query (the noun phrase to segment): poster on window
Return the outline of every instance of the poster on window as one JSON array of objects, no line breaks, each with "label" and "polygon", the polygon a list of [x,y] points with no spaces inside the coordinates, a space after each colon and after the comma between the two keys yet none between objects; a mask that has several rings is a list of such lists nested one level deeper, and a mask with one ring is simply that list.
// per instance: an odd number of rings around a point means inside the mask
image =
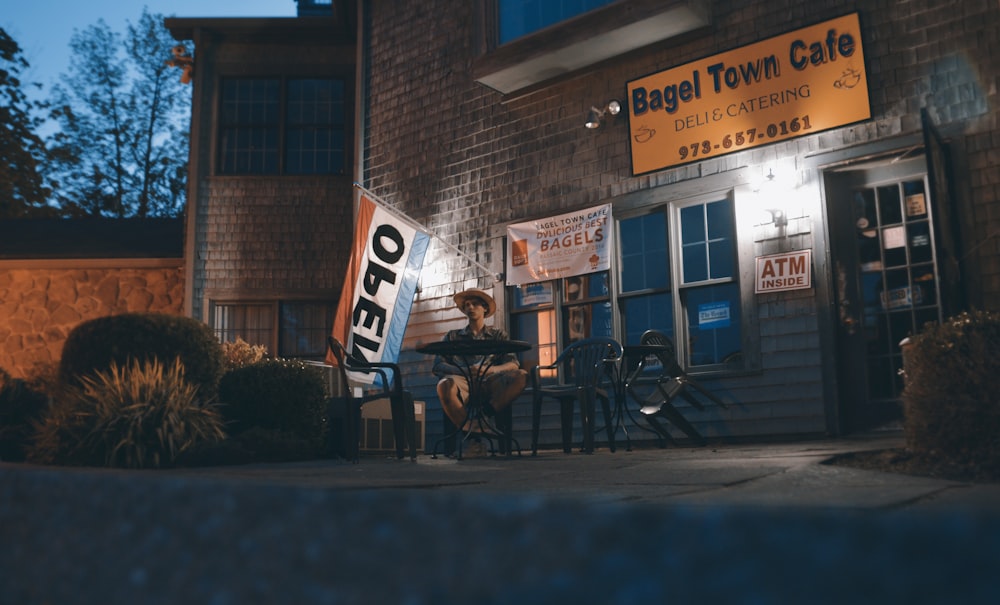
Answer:
[{"label": "poster on window", "polygon": [[507,229],[507,285],[520,285],[607,270],[610,265],[611,237],[611,203],[560,215],[511,225]]},{"label": "poster on window", "polygon": [[728,328],[730,325],[730,303],[727,301],[705,303],[698,305],[698,328],[702,330]]}]

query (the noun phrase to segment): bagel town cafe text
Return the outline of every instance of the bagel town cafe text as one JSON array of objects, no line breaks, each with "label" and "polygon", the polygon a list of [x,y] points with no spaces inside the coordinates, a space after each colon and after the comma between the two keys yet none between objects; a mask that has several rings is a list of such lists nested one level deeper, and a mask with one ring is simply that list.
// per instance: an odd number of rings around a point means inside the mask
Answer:
[{"label": "bagel town cafe text", "polygon": [[627,86],[633,174],[640,174],[814,133],[871,118],[871,113],[859,18],[857,12],[628,82]]},{"label": "bagel town cafe text", "polygon": [[611,235],[611,203],[556,216],[510,225],[507,229],[507,285],[519,285],[607,270],[610,265]]}]

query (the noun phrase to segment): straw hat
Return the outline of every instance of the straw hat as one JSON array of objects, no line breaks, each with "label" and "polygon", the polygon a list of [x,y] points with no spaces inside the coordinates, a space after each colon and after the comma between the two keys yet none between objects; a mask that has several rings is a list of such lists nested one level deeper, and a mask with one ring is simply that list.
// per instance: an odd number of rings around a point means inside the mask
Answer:
[{"label": "straw hat", "polygon": [[487,308],[484,318],[487,318],[493,315],[496,311],[497,306],[494,298],[482,290],[476,289],[469,289],[455,294],[453,298],[458,309],[462,310],[466,301],[470,299],[479,299],[485,303]]}]

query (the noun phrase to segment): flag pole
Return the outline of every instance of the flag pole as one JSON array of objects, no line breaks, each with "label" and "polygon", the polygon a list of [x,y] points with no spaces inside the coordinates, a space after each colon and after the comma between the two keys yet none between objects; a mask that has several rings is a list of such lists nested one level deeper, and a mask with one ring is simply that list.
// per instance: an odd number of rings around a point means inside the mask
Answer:
[{"label": "flag pole", "polygon": [[501,281],[499,274],[495,273],[489,268],[478,262],[470,256],[455,246],[449,243],[422,225],[403,213],[393,208],[359,183],[353,182],[354,187],[362,192],[370,199],[384,210],[400,220],[405,222],[414,228],[436,239],[446,247],[464,258],[469,262],[491,276],[494,282]]}]

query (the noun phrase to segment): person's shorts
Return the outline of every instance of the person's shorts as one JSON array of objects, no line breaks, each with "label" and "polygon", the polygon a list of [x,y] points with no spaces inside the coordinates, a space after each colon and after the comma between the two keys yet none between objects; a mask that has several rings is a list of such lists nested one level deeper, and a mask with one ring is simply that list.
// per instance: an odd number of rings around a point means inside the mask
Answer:
[{"label": "person's shorts", "polygon": [[[503,401],[503,396],[508,392],[510,385],[525,379],[527,373],[522,369],[517,369],[491,374],[484,380],[484,386],[490,395],[488,404],[484,407],[488,415],[497,409],[501,409],[510,403],[510,397]],[[460,375],[452,375],[445,377],[452,379],[459,389],[463,402],[468,401],[469,391],[467,378]]]}]

